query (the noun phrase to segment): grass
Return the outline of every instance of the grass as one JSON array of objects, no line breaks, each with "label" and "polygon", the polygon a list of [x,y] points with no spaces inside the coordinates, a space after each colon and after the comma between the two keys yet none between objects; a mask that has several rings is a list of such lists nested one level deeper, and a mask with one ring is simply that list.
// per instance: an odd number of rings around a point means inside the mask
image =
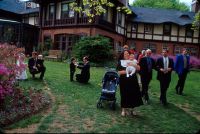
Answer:
[{"label": "grass", "polygon": [[[190,114],[195,112],[195,116],[200,116],[200,100],[199,102],[200,94],[200,85],[199,72],[192,72],[188,75],[184,91],[185,95],[183,96],[176,95],[174,88],[178,79],[176,74],[172,74],[172,81],[169,89],[167,95],[168,102],[170,103],[168,107],[164,107],[159,104],[159,84],[156,78],[156,72],[154,72],[154,77],[150,85],[150,93],[151,105],[144,105],[138,108],[139,115],[135,117],[121,117],[120,112],[120,101],[119,90],[117,90],[117,106],[116,111],[110,110],[109,106],[105,105],[103,109],[97,109],[96,104],[100,96],[101,90],[101,81],[106,70],[102,68],[91,67],[91,78],[89,84],[84,85],[76,82],[69,82],[69,65],[65,63],[52,62],[46,61],[45,64],[47,68],[45,75],[45,79],[47,83],[56,99],[55,103],[53,104],[52,113],[50,114],[42,120],[39,119],[40,115],[25,120],[34,120],[31,122],[37,122],[41,121],[36,133],[48,132],[55,133],[61,133],[65,132],[68,133],[73,132],[77,133],[81,132],[85,133],[88,132],[101,133],[99,132],[108,133],[178,133],[195,133],[199,131],[200,127],[200,122]],[[33,86],[37,88],[41,88],[44,87],[44,82],[30,79],[27,81],[21,82],[20,85],[26,88]],[[18,122],[16,127],[24,127],[24,121]],[[180,107],[186,108],[190,113],[184,111]],[[77,74],[79,71],[77,68]]]}]

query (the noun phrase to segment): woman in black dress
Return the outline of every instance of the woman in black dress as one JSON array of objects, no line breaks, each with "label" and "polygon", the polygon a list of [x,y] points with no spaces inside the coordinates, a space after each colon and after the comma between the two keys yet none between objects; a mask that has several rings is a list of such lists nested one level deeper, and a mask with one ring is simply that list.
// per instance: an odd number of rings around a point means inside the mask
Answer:
[{"label": "woman in black dress", "polygon": [[[129,77],[126,77],[126,67],[122,66],[121,61],[124,60],[129,60],[129,56],[130,52],[126,50],[125,50],[122,55],[122,56],[118,62],[117,69],[120,76],[120,80],[119,84],[120,88],[121,102],[121,106],[122,110],[121,115],[124,116],[127,114],[128,114],[128,109],[131,109],[131,114],[135,115],[136,114],[133,110],[133,108],[137,107],[141,105],[143,105],[143,103],[142,99],[138,82],[137,78],[136,73],[133,75]],[[136,69],[138,71],[140,70],[140,66],[135,64],[132,64]]]}]

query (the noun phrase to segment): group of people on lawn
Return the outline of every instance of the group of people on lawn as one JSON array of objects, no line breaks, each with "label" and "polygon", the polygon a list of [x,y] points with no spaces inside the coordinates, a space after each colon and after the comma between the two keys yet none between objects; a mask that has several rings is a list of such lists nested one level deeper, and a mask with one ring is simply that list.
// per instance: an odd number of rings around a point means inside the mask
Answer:
[{"label": "group of people on lawn", "polygon": [[[168,58],[168,50],[163,49],[162,52],[162,57],[158,58],[156,61],[152,58],[151,57],[151,53],[152,53],[150,49],[143,51],[141,53],[138,57],[137,63],[128,64],[124,67],[124,60],[128,60],[128,62],[134,53],[129,50],[128,46],[124,46],[124,50],[119,58],[117,68],[118,73],[120,76],[119,85],[120,89],[121,101],[121,106],[122,110],[121,115],[124,116],[131,114],[132,115],[137,115],[133,108],[143,105],[143,101],[148,104],[149,104],[149,93],[148,95],[150,81],[152,80],[152,76],[153,70],[154,68],[157,72],[157,79],[160,83],[160,103],[165,106],[168,104],[167,101],[166,95],[171,81],[171,74],[174,69],[178,75],[179,79],[177,84],[175,88],[176,93],[180,95],[184,94],[183,93],[184,84],[186,79],[187,74],[189,71],[190,56],[187,53],[187,49],[183,48],[182,53],[183,54],[177,55],[175,63],[174,62],[169,56]],[[130,76],[127,77],[127,73],[132,73],[131,71],[127,72],[127,66],[131,66],[135,68],[135,73]]]},{"label": "group of people on lawn", "polygon": [[[116,68],[118,72],[119,76],[119,84],[121,100],[121,106],[122,110],[121,115],[124,116],[131,114],[132,115],[136,115],[134,108],[143,105],[143,101],[149,105],[149,96],[148,91],[150,82],[152,78],[153,69],[157,70],[157,79],[160,83],[160,101],[164,106],[168,105],[166,96],[171,80],[171,74],[174,69],[178,75],[179,79],[177,84],[175,90],[177,94],[182,95],[185,82],[189,68],[190,58],[185,47],[182,51],[183,54],[177,55],[175,64],[173,61],[168,55],[168,50],[162,49],[162,56],[156,62],[151,56],[152,53],[150,49],[144,50],[138,56],[137,61],[135,58],[134,51],[130,51],[126,44],[123,51],[119,57],[117,66]],[[82,64],[77,62],[75,58],[71,58],[70,67],[70,81],[74,81],[73,79],[76,69],[77,68],[81,69],[81,73],[76,75],[76,80],[81,83],[88,83],[90,76],[90,67],[89,58],[84,55]],[[44,59],[43,59],[42,55],[37,55],[37,52],[32,52],[32,57],[29,59],[28,64],[29,71],[32,75],[33,78],[35,78],[35,74],[40,73],[40,79],[43,79],[46,68],[43,63],[44,63]],[[24,72],[17,76],[17,79],[27,79],[27,74]],[[23,64],[25,56],[21,54],[18,59],[18,64]]]}]

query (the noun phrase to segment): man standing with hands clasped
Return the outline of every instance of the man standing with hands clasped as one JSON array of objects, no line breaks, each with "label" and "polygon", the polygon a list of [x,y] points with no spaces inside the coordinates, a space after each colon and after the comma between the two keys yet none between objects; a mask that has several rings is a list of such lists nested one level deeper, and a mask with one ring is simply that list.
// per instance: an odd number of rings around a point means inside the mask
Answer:
[{"label": "man standing with hands clasped", "polygon": [[167,90],[170,84],[171,80],[171,73],[173,69],[174,64],[173,59],[169,58],[168,55],[168,50],[163,49],[162,53],[163,57],[159,58],[157,61],[156,65],[156,69],[158,72],[157,74],[157,78],[160,82],[160,101],[164,106],[167,105],[167,101],[166,96]]}]

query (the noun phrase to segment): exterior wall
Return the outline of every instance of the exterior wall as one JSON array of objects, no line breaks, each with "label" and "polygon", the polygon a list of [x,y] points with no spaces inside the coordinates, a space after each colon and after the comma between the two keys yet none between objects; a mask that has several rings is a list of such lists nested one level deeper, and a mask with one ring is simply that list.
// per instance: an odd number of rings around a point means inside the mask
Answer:
[{"label": "exterior wall", "polygon": [[118,48],[115,48],[115,44],[120,42],[120,44],[123,44],[124,40],[125,42],[125,37],[116,33],[109,32],[98,28],[64,28],[62,29],[52,29],[42,30],[42,42],[44,42],[44,36],[50,36],[53,42],[55,42],[54,37],[55,35],[60,34],[68,34],[83,35],[83,34],[86,35],[91,36],[96,35],[100,35],[111,38],[113,41],[114,49],[116,49]]},{"label": "exterior wall", "polygon": [[35,25],[34,19],[36,18],[33,17],[29,17],[29,24],[34,25]]},{"label": "exterior wall", "polygon": [[56,19],[60,19],[61,17],[61,2],[58,2],[57,5],[56,10],[57,8],[56,13]]},{"label": "exterior wall", "polygon": [[110,8],[108,8],[108,22],[112,23],[113,14],[113,10]]},{"label": "exterior wall", "polygon": [[156,54],[160,54],[162,53],[162,49],[167,47],[168,51],[169,49],[169,54],[171,55],[175,55],[179,53],[176,52],[176,48],[180,48],[181,51],[181,48],[185,48],[194,49],[196,50],[196,55],[194,55],[199,57],[200,52],[200,48],[199,46],[194,44],[181,43],[167,42],[158,41],[138,40],[133,40],[131,39],[127,41],[127,43],[130,47],[131,44],[135,44],[135,48],[137,52],[142,51],[144,48],[146,43],[147,44],[154,44],[156,48]]}]

